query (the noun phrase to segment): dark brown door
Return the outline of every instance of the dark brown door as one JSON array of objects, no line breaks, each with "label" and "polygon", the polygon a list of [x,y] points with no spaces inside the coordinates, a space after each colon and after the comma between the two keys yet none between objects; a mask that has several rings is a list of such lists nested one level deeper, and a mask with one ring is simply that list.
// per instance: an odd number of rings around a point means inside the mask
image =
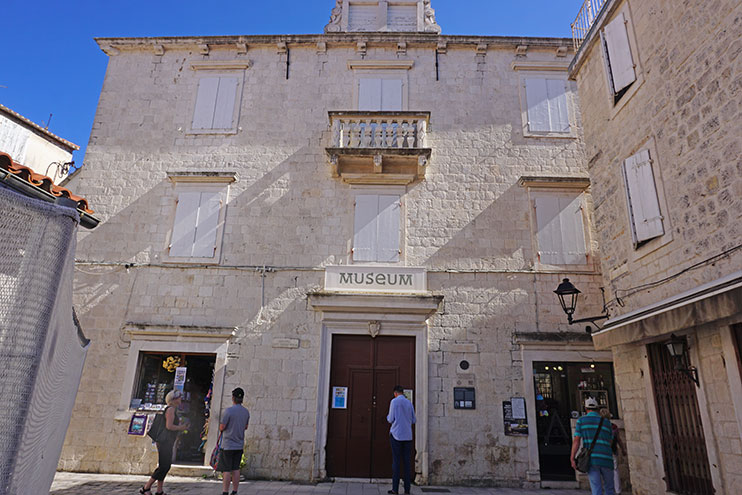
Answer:
[{"label": "dark brown door", "polygon": [[334,335],[332,342],[330,387],[348,387],[347,398],[347,409],[334,409],[331,396],[328,426],[327,449],[327,472],[330,477],[391,478],[391,449],[389,439],[389,428],[386,417],[394,386],[400,384],[405,388],[414,389],[415,377],[415,337],[378,337],[346,335]]},{"label": "dark brown door", "polygon": [[665,470],[665,479],[668,490],[681,495],[709,495],[714,493],[701,419],[696,394],[696,385],[688,375],[676,369],[673,360],[663,343],[647,345],[656,403]]}]

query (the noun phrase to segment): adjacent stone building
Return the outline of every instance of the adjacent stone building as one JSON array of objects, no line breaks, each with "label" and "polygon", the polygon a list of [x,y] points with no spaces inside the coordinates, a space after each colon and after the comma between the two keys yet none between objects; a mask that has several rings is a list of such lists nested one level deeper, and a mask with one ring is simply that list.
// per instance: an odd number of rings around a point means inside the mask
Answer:
[{"label": "adjacent stone building", "polygon": [[[684,494],[739,493],[742,482],[742,385],[740,381],[742,336],[742,176],[740,120],[742,4],[737,1],[691,2],[608,0],[598,13],[587,1],[576,24],[581,44],[569,72],[578,83],[584,127],[587,163],[592,184],[596,229],[599,233],[603,278],[612,317],[602,330],[593,336],[596,349],[612,349],[625,418],[632,483],[636,494],[680,493]],[[683,356],[673,359],[667,345],[672,344]]]},{"label": "adjacent stone building", "polygon": [[166,390],[182,386],[193,427],[177,449],[176,465],[201,467],[216,441],[216,428],[200,433],[205,417],[218,418],[234,387],[243,386],[252,418],[248,433],[245,474],[252,477],[310,480],[338,477],[389,478],[390,460],[386,415],[393,385],[402,384],[417,409],[415,469],[419,483],[576,485],[569,463],[570,429],[586,396],[594,395],[621,416],[609,351],[595,351],[586,332],[569,327],[553,291],[567,277],[590,296],[585,311],[601,312],[599,258],[590,213],[591,201],[574,83],[567,80],[572,40],[441,35],[429,1],[338,1],[323,35],[303,35],[97,39],[110,58],[84,166],[72,179],[75,188],[100,207],[101,226],[79,238],[75,298],[78,314],[93,341],[59,467],[66,470],[147,473],[157,461],[149,442],[141,434],[141,422],[161,408]]}]

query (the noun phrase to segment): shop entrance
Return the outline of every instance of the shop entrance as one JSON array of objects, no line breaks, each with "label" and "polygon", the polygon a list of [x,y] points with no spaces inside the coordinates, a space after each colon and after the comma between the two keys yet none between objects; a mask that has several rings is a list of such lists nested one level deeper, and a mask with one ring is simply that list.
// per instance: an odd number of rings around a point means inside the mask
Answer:
[{"label": "shop entrance", "polygon": [[148,411],[159,411],[165,408],[165,394],[176,386],[176,368],[185,368],[185,377],[183,386],[183,399],[177,413],[182,422],[186,417],[191,423],[186,433],[179,435],[175,448],[174,463],[204,465],[204,449],[207,436],[211,406],[212,388],[216,356],[212,354],[163,353],[145,352],[141,354],[139,372],[134,400],[139,408]]},{"label": "shop entrance", "polygon": [[585,413],[584,402],[589,397],[595,398],[601,406],[608,407],[615,419],[617,415],[617,408],[612,363],[534,362],[533,369],[540,471],[541,479],[545,481],[575,481],[575,473],[570,464],[570,455],[574,425],[577,418]]},{"label": "shop entrance", "polygon": [[[391,478],[391,467],[392,459],[389,438],[389,427],[386,417],[394,386],[398,384],[409,390],[414,404],[415,394],[415,337],[401,337],[346,335],[333,335],[332,343],[330,379],[330,399],[326,455],[327,475],[334,477],[372,478]],[[414,462],[414,453],[409,462]]]}]

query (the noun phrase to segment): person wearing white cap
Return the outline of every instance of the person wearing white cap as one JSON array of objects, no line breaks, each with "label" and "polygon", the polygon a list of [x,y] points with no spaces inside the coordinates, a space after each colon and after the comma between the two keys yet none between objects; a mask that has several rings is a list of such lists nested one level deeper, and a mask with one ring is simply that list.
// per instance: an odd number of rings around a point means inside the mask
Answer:
[{"label": "person wearing white cap", "polygon": [[167,405],[164,411],[165,421],[165,429],[158,435],[156,443],[158,452],[158,465],[148,481],[138,492],[143,495],[151,495],[151,488],[156,481],[159,489],[154,495],[164,495],[164,480],[171,467],[173,454],[173,449],[175,441],[179,433],[187,429],[188,423],[180,425],[176,411],[182,400],[182,391],[175,389],[168,392],[165,398]]},{"label": "person wearing white cap", "polygon": [[586,414],[579,418],[576,424],[570,458],[573,469],[577,469],[575,458],[582,442],[583,449],[589,449],[593,444],[590,456],[590,466],[587,474],[589,479],[592,495],[615,495],[613,475],[614,466],[611,445],[613,436],[611,420],[601,417],[598,411],[599,407],[597,402],[594,398],[590,397],[585,400]]}]

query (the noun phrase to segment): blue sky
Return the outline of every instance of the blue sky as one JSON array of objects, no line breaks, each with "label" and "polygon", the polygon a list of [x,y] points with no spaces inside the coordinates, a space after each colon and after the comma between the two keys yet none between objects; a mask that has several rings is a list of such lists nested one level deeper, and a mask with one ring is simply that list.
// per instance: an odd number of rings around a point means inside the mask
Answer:
[{"label": "blue sky", "polygon": [[[45,125],[53,113],[48,130],[82,147],[74,156],[78,165],[82,163],[108,59],[92,40],[96,37],[132,37],[194,35],[302,34],[321,33],[336,0],[213,0],[209,1],[179,0],[125,0],[118,2],[103,0],[1,0],[0,12],[5,21],[0,36],[0,102],[37,123]],[[443,34],[571,37],[570,26],[584,0],[432,0]]]}]

